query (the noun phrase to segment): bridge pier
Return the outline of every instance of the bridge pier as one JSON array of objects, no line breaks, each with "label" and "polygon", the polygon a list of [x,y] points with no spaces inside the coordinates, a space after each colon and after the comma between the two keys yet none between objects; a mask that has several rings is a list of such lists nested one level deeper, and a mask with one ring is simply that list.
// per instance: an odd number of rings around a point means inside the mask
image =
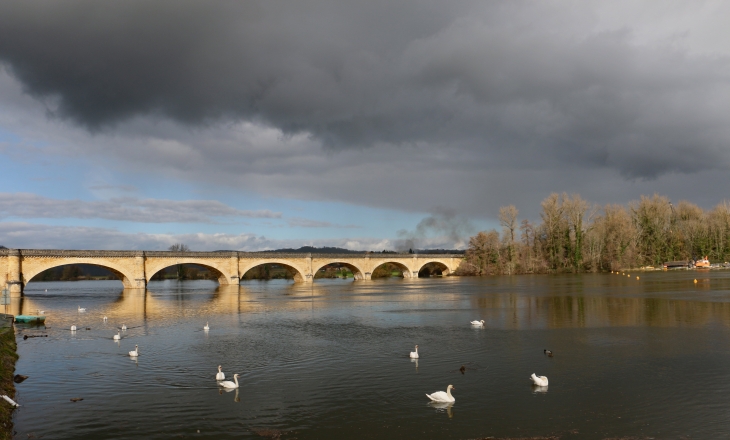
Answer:
[{"label": "bridge pier", "polygon": [[241,274],[239,272],[239,260],[237,252],[232,252],[230,258],[230,273],[231,273],[229,282],[226,284],[235,285],[239,285],[240,283]]},{"label": "bridge pier", "polygon": [[130,287],[125,285],[125,288],[136,289],[146,289],[147,280],[145,268],[145,259],[144,252],[139,251],[135,252],[134,261],[134,278],[131,283]]},{"label": "bridge pier", "polygon": [[24,287],[22,278],[21,259],[20,251],[17,249],[9,249],[7,256],[7,272],[6,285],[10,292],[10,296],[18,298],[22,296],[23,288]]}]

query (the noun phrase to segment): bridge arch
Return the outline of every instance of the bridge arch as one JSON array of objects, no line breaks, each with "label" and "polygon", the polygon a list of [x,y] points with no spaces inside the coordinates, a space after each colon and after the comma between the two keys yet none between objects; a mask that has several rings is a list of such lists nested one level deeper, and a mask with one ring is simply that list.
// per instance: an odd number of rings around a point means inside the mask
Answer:
[{"label": "bridge arch", "polygon": [[403,263],[395,261],[389,260],[381,260],[383,261],[378,261],[373,264],[373,268],[370,277],[373,277],[373,275],[376,275],[376,271],[382,266],[389,264],[394,266],[401,270],[403,278],[411,278],[413,277],[411,269]]},{"label": "bridge arch", "polygon": [[353,263],[340,260],[336,259],[325,263],[319,262],[317,263],[317,267],[313,267],[313,274],[315,274],[323,268],[328,265],[333,264],[338,264],[342,266],[346,267],[351,270],[354,276],[354,280],[361,280],[365,279],[365,275],[366,271],[361,268],[357,265]]},{"label": "bridge arch", "polygon": [[204,267],[213,273],[216,277],[220,285],[230,284],[233,278],[234,283],[238,276],[229,274],[230,268],[216,261],[211,261],[211,259],[189,258],[163,259],[156,258],[151,261],[148,260],[145,270],[146,281],[149,282],[156,273],[173,266],[185,264],[191,264]]},{"label": "bridge arch", "polygon": [[448,276],[451,272],[447,264],[440,261],[434,260],[422,264],[418,270],[418,276],[420,277],[427,272],[429,272],[424,276],[429,276],[433,275],[435,271],[441,272],[441,276]]},{"label": "bridge arch", "polygon": [[248,271],[262,265],[277,265],[285,267],[289,272],[293,274],[294,282],[298,282],[311,281],[313,274],[303,268],[299,267],[293,262],[287,259],[260,259],[262,260],[250,261],[241,261],[241,265],[239,267],[239,279],[242,279]]},{"label": "bridge arch", "polygon": [[131,271],[122,264],[111,259],[61,257],[62,258],[47,258],[39,259],[33,258],[24,260],[22,265],[23,271],[21,275],[23,288],[37,275],[46,270],[62,266],[78,264],[87,264],[102,267],[112,272],[122,283],[125,288],[136,288],[135,279]]}]

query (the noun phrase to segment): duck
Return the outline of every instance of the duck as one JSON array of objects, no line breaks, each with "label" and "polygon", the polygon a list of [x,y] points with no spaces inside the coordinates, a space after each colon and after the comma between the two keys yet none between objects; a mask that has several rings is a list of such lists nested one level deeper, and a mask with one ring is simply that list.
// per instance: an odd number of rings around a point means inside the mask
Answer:
[{"label": "duck", "polygon": [[459,370],[462,373],[460,374],[464,374],[466,370],[466,367],[463,365],[462,365]]},{"label": "duck", "polygon": [[478,321],[474,320],[476,321],[471,321],[471,324],[475,326],[481,326],[483,327],[485,322],[484,320]]},{"label": "duck", "polygon": [[544,354],[548,356],[549,357],[553,357],[553,352],[550,350],[544,349]]},{"label": "duck", "polygon": [[135,349],[134,351],[130,351],[129,354],[130,357],[137,357],[139,355],[138,346],[139,345],[135,345]]},{"label": "duck", "polygon": [[234,374],[233,378],[234,378],[235,383],[230,381],[223,381],[218,383],[220,387],[221,386],[225,388],[238,388],[239,386],[238,379],[237,381],[238,374]]},{"label": "duck", "polygon": [[126,331],[127,329],[127,327],[124,323],[121,328],[122,331]]},{"label": "duck", "polygon": [[419,358],[418,349],[418,345],[415,346],[415,350],[414,352],[410,352],[410,358],[415,359]]},{"label": "duck", "polygon": [[225,375],[222,371],[222,367],[220,364],[218,367],[218,372],[216,375],[216,380],[218,381],[222,381],[225,379]]},{"label": "duck", "polygon": [[113,340],[117,341],[121,339],[120,332],[118,331],[117,335],[115,335],[113,336]]},{"label": "duck", "polygon": [[86,308],[81,308],[79,304],[78,309],[78,311],[79,313],[86,312]]},{"label": "duck", "polygon": [[425,394],[429,399],[434,402],[455,402],[455,398],[451,394],[451,390],[456,388],[452,385],[448,385],[446,392],[440,391],[435,392],[431,394]]},{"label": "duck", "polygon": [[202,328],[207,331],[208,330],[210,330],[210,328],[208,324],[208,322],[206,322],[206,325]]},{"label": "duck", "polygon": [[77,328],[76,325],[72,325],[70,328],[71,331],[74,332],[78,329]]},{"label": "duck", "polygon": [[541,386],[541,387],[548,386],[548,378],[545,376],[537,376],[533,373],[530,378],[533,381],[534,385]]}]

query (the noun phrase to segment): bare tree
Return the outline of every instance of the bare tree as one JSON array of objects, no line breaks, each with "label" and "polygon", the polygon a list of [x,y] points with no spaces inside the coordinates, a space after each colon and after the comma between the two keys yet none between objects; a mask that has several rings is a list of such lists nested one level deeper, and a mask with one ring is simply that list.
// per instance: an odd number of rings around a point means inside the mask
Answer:
[{"label": "bare tree", "polygon": [[723,202],[709,212],[689,202],[681,201],[675,206],[666,197],[655,194],[651,197],[644,196],[628,205],[607,205],[599,211],[579,196],[553,193],[541,202],[541,224],[535,225],[524,219],[520,226],[520,242],[516,240],[518,210],[513,206],[499,208],[499,220],[503,230],[501,241],[496,230],[481,232],[471,238],[459,273],[481,275],[504,273],[540,273],[552,271],[616,270],[646,265],[658,265],[674,259],[691,259],[707,255],[713,260],[724,262],[730,260],[730,202]]},{"label": "bare tree", "polygon": [[563,212],[563,197],[555,193],[551,193],[541,204],[542,208],[541,217],[543,222],[541,228],[544,232],[544,239],[547,252],[549,265],[552,270],[556,270],[560,268],[564,265],[564,259],[565,237],[567,230],[564,219]]},{"label": "bare tree", "polygon": [[577,193],[569,197],[565,194],[563,196],[563,210],[569,230],[569,235],[570,253],[569,258],[574,271],[579,271],[583,263],[583,258],[582,253],[583,245],[584,229],[583,224],[585,215],[588,210],[588,202],[582,199]]},{"label": "bare tree", "polygon": [[514,255],[515,233],[517,226],[518,209],[513,205],[499,208],[499,216],[500,224],[503,228],[503,232],[507,246],[508,256],[507,273],[512,274],[514,267]]},{"label": "bare tree", "polygon": [[177,243],[172,245],[168,248],[169,251],[178,252],[187,252],[192,250],[185,244],[181,243]]},{"label": "bare tree", "polygon": [[[171,245],[168,249],[169,251],[178,252],[189,252],[191,249],[186,245],[182,243],[178,243]],[[186,269],[183,264],[177,264],[177,280],[183,280],[188,278]]]}]

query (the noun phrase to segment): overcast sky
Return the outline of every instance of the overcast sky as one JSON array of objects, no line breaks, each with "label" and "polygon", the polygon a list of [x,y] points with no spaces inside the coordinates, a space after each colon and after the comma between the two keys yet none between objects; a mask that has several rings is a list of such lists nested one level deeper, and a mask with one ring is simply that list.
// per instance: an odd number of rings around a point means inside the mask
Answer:
[{"label": "overcast sky", "polygon": [[118,1],[0,1],[0,245],[27,248],[163,249],[179,240],[198,250],[226,249],[259,250],[286,246],[323,245],[375,250],[399,248],[413,239],[418,247],[463,247],[470,233],[495,226],[499,206],[515,204],[522,218],[538,219],[540,201],[552,192],[578,193],[595,204],[624,203],[655,192],[710,208],[730,196],[730,3],[721,1],[396,1]]}]

